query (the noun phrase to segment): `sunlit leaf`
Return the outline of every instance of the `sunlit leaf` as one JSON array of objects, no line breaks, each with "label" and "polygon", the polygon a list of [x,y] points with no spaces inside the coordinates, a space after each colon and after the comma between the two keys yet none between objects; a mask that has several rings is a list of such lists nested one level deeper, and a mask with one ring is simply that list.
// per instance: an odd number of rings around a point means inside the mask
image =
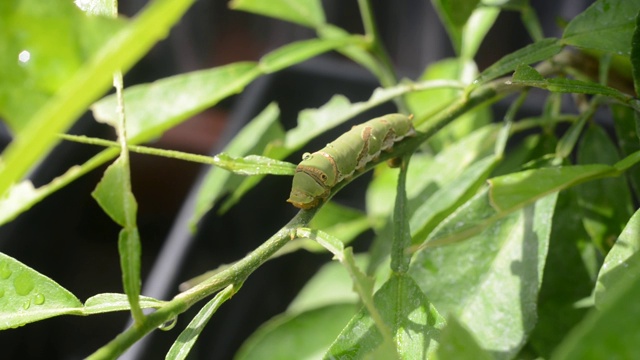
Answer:
[{"label": "sunlit leaf", "polygon": [[[433,355],[438,346],[436,338],[445,325],[445,320],[429,301],[411,277],[407,275],[393,275],[374,295],[375,305],[394,336],[394,349],[401,358],[428,358]],[[328,351],[325,357],[336,358],[346,357],[351,358],[361,358],[371,354],[388,353],[389,349],[379,349],[384,345],[383,338],[364,309],[354,316]]]},{"label": "sunlit leaf", "polygon": [[[112,293],[101,293],[93,296],[86,300],[82,311],[83,315],[89,315],[117,311],[124,311],[130,309],[130,305],[126,294]],[[142,296],[140,298],[140,304],[141,308],[159,308],[166,302],[159,300],[150,297]]]},{"label": "sunlit leaf", "polygon": [[123,191],[123,184],[128,173],[125,169],[128,165],[124,163],[121,157],[106,169],[102,179],[92,194],[105,212],[117,223],[122,226],[127,225],[127,211],[135,215],[137,211],[137,204],[132,193]]},{"label": "sunlit leaf", "polygon": [[[158,136],[168,129],[195,114],[215,104],[226,97],[239,92],[250,82],[260,74],[255,62],[240,62],[215,68],[188,73],[162,79],[150,84],[137,85],[127,88],[124,92],[125,111],[127,122],[127,133],[130,143],[137,143],[149,140]],[[112,95],[106,97],[92,105],[94,117],[100,121],[114,125],[117,121],[116,104],[116,97]]]},{"label": "sunlit leaf", "polygon": [[536,304],[546,258],[556,194],[544,198],[486,227],[481,233],[466,241],[447,246],[426,249],[417,254],[409,272],[439,311],[450,313],[458,318],[472,334],[482,348],[489,350],[500,359],[508,359],[519,351],[536,322]]},{"label": "sunlit leaf", "polygon": [[612,297],[611,289],[628,278],[640,278],[640,267],[631,267],[630,265],[632,256],[638,257],[640,250],[640,210],[638,210],[631,218],[609,252],[598,275],[598,280],[595,291],[595,300],[596,306],[601,307]]},{"label": "sunlit leaf", "polygon": [[[356,305],[358,302],[358,296],[353,290],[353,283],[351,278],[343,265],[337,262],[329,262],[322,266],[298,293],[287,309],[287,313],[298,313],[325,306],[335,304],[351,304]],[[360,266],[365,265],[367,259],[366,255],[356,256],[356,264]]]},{"label": "sunlit leaf", "polygon": [[563,35],[563,42],[566,44],[589,49],[601,50],[623,55],[629,55],[631,51],[631,42],[632,36],[635,26],[635,20],[640,8],[640,1],[636,0],[598,0],[592,4],[589,8],[574,18],[567,26]]},{"label": "sunlit leaf", "polygon": [[320,358],[336,337],[344,326],[358,309],[355,304],[335,304],[317,308],[299,313],[285,314],[271,320],[264,324],[244,342],[242,346],[235,355],[234,360],[262,360],[267,356],[274,359],[289,359],[293,360],[316,359]]},{"label": "sunlit leaf", "polygon": [[477,79],[478,83],[482,83],[513,71],[520,65],[525,64],[530,64],[551,58],[561,50],[562,46],[559,40],[554,38],[548,38],[529,45],[503,57],[484,70]]},{"label": "sunlit leaf", "polygon": [[[438,152],[484,125],[489,124],[492,117],[489,107],[479,107],[463,115],[434,135],[428,142],[435,152]],[[406,95],[407,102],[416,119],[425,118],[441,109],[462,95],[462,89],[440,88],[413,92]],[[473,63],[469,62],[464,63],[457,59],[444,59],[429,65],[418,80],[425,80],[446,79],[471,81],[477,72]],[[461,79],[462,74],[466,74],[467,79]]]},{"label": "sunlit leaf", "polygon": [[232,0],[229,6],[233,9],[246,11],[276,18],[297,23],[304,26],[317,27],[323,25],[325,21],[321,1],[317,0],[298,0],[294,1],[280,0],[272,0],[267,2],[260,0]]},{"label": "sunlit leaf", "polygon": [[46,276],[7,255],[0,253],[0,330],[17,327],[33,322],[76,311],[82,307],[82,303],[70,292]]},{"label": "sunlit leaf", "polygon": [[493,207],[498,211],[505,211],[519,207],[532,200],[588,180],[615,175],[617,175],[613,167],[601,164],[594,164],[592,165],[584,165],[568,166],[527,170],[517,173],[497,177],[489,180],[490,188],[490,200]]},{"label": "sunlit leaf", "polygon": [[[188,8],[192,0],[159,0],[151,3],[123,29],[110,36],[108,42],[103,46],[69,78],[64,83],[52,98],[45,102],[39,102],[38,110],[34,111],[27,125],[20,134],[7,148],[3,154],[4,166],[0,171],[0,194],[4,194],[7,189],[25,175],[55,143],[58,133],[66,130],[76,118],[86,111],[88,105],[107,90],[112,82],[112,74],[119,70],[126,71],[155,43],[166,36],[168,30]],[[50,42],[47,46],[55,46],[56,53],[61,48],[57,42]],[[34,3],[30,8],[41,10],[41,4]],[[71,23],[64,23],[59,26],[71,26]],[[49,30],[58,26],[51,26]]]},{"label": "sunlit leaf", "polygon": [[267,54],[260,59],[260,69],[266,74],[275,72],[283,69],[300,62],[328,51],[362,41],[360,37],[346,35],[343,37],[336,37],[324,39],[316,39],[294,42],[281,47]]},{"label": "sunlit leaf", "polygon": [[410,228],[412,233],[413,243],[422,243],[430,232],[447,216],[460,205],[470,198],[485,181],[491,171],[497,163],[497,159],[493,156],[489,156],[471,165],[450,183],[439,189],[416,209],[411,219]]},{"label": "sunlit leaf", "polygon": [[37,1],[24,1],[6,0],[0,15],[0,51],[3,55],[0,59],[0,76],[3,80],[0,86],[0,115],[17,135],[21,132],[38,109],[55,94],[112,35],[125,26],[125,21],[94,16],[87,16],[70,1],[53,0],[43,4]]},{"label": "sunlit leaf", "polygon": [[200,334],[212,316],[222,304],[232,296],[239,289],[235,289],[232,284],[226,288],[222,290],[201,309],[191,321],[186,328],[178,337],[167,354],[166,359],[177,360],[186,359],[191,349],[197,340]]}]

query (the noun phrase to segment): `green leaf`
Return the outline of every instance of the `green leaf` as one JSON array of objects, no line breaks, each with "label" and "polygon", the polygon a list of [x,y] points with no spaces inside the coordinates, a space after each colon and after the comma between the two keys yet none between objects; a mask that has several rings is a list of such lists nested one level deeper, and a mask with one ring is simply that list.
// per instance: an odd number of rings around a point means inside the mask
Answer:
[{"label": "green leaf", "polygon": [[[609,249],[633,213],[633,206],[631,202],[631,195],[624,177],[615,177],[617,178],[600,179],[579,185],[577,189],[579,196],[579,203],[581,207],[583,216],[582,222],[595,243],[602,249]],[[617,148],[601,127],[594,125],[587,129],[579,146],[577,159],[579,164],[615,164],[619,159]]]},{"label": "green leaf", "polygon": [[295,172],[296,165],[285,161],[276,160],[271,158],[257,155],[250,155],[242,157],[235,157],[231,156],[226,153],[221,153],[213,157],[214,162],[219,163],[218,167],[234,174],[249,176],[256,175],[293,175]]},{"label": "green leaf", "polygon": [[566,159],[574,150],[579,138],[583,131],[584,127],[587,123],[593,116],[596,108],[591,108],[587,111],[581,113],[577,121],[573,123],[558,142],[556,148],[556,156],[561,159]]},{"label": "green leaf", "polygon": [[[216,104],[221,100],[243,90],[246,85],[260,75],[257,62],[240,62],[210,69],[197,71],[165,78],[150,84],[143,84],[130,87],[124,91],[125,113],[127,121],[127,135],[130,143],[137,143],[147,141],[159,136],[165,131],[199,112]],[[93,116],[100,121],[111,124],[115,124],[118,118],[116,112],[117,107],[115,95],[110,95],[92,105]]]},{"label": "green leaf", "polygon": [[[640,298],[640,276],[625,276],[623,281],[619,282],[606,291],[611,293],[599,309],[593,309],[587,317],[567,336],[550,359],[554,360],[577,359],[586,360],[609,358],[613,356],[622,359],[634,359],[640,357],[640,349],[637,345],[640,340],[640,324],[636,321],[640,316],[640,307],[635,299]],[[633,256],[628,259],[626,272],[630,274],[640,274],[640,257]]]},{"label": "green leaf", "polygon": [[354,36],[346,35],[343,37],[336,37],[329,39],[314,39],[294,42],[281,47],[267,54],[260,59],[260,69],[266,74],[272,73],[286,68],[323,53],[356,43],[362,43],[361,36]]},{"label": "green leaf", "polygon": [[407,199],[406,190],[407,168],[409,165],[410,154],[403,157],[398,178],[394,209],[393,214],[393,238],[391,252],[391,268],[393,272],[405,273],[409,266],[411,259],[411,255],[406,252],[411,243],[411,237],[409,225],[408,203]]},{"label": "green leaf", "polygon": [[476,55],[479,48],[501,11],[501,9],[497,7],[486,7],[482,6],[475,9],[463,28],[460,55],[460,59],[473,59]]},{"label": "green leaf", "polygon": [[478,233],[494,222],[508,214],[550,194],[557,192],[583,182],[603,177],[618,175],[614,167],[603,165],[585,165],[581,166],[568,166],[562,167],[533,169],[496,177],[488,180],[489,188],[483,190],[464,204],[435,228],[424,243],[419,247],[433,247],[460,241]]},{"label": "green leaf", "polygon": [[545,79],[539,72],[532,67],[526,64],[520,64],[516,66],[516,69],[513,75],[513,81],[517,83],[522,82],[533,83],[537,83],[544,84]]},{"label": "green leaf", "polygon": [[345,122],[349,119],[377,105],[390,100],[404,92],[401,86],[384,89],[380,88],[376,89],[368,101],[364,102],[352,103],[345,97],[341,95],[335,95],[324,105],[316,109],[306,109],[301,111],[298,116],[298,125],[287,132],[284,145],[288,149],[295,151],[320,134],[332,128]]},{"label": "green leaf", "polygon": [[374,297],[375,305],[394,336],[394,349],[379,348],[384,345],[383,339],[368,314],[364,309],[354,316],[330,348],[324,358],[361,358],[374,354],[379,355],[381,351],[387,355],[392,355],[394,351],[402,358],[413,358],[420,359],[432,357],[437,347],[437,336],[445,325],[445,320],[431,304],[412,278],[408,275],[394,274],[376,293]]},{"label": "green leaf", "polygon": [[212,316],[222,304],[237,292],[237,289],[232,285],[230,285],[222,290],[200,310],[196,316],[191,321],[187,327],[178,337],[166,355],[166,359],[186,359],[191,349],[197,340],[200,334]]},{"label": "green leaf", "polygon": [[[384,70],[379,65],[377,58],[364,47],[357,45],[347,45],[336,50],[368,70],[379,79],[385,78]],[[317,30],[317,35],[321,38],[326,39],[343,38],[349,35],[349,33],[343,29],[327,23]]]},{"label": "green leaf", "polygon": [[118,250],[120,257],[120,263],[124,290],[128,297],[131,307],[133,318],[139,323],[143,321],[144,316],[139,303],[140,299],[141,285],[141,257],[142,253],[139,233],[137,227],[126,227],[121,230],[119,234],[118,245]]},{"label": "green leaf", "polygon": [[70,292],[46,276],[7,255],[0,253],[0,330],[18,327],[33,322],[76,311],[82,307],[82,303]]},{"label": "green leaf", "polygon": [[520,65],[527,65],[549,59],[561,51],[562,45],[558,39],[552,38],[547,38],[529,45],[503,57],[484,70],[478,77],[476,83],[484,83],[515,70]]},{"label": "green leaf", "polygon": [[465,25],[480,1],[478,0],[436,0],[432,2],[437,12],[451,39],[455,49],[459,51],[461,47],[462,39],[462,32],[464,25]]},{"label": "green leaf", "polygon": [[[53,97],[35,111],[25,128],[7,148],[3,154],[4,165],[0,177],[0,194],[4,194],[9,187],[20,179],[54,144],[57,139],[57,134],[68,128],[75,119],[85,112],[88,105],[107,90],[112,82],[112,74],[119,70],[127,71],[156,42],[166,36],[170,27],[176,22],[187,9],[193,0],[159,0],[153,2],[131,21],[130,25],[119,31],[70,77],[60,88]],[[34,9],[42,10],[39,2],[33,5]],[[57,46],[55,52],[60,51],[58,43],[49,43]]]},{"label": "green leaf", "polygon": [[[267,145],[274,140],[283,138],[284,132],[281,125],[278,121],[280,113],[278,106],[274,103],[269,105],[258,115],[246,125],[242,129],[224,149],[224,153],[234,157],[241,156],[252,153],[262,153]],[[213,167],[205,176],[199,189],[196,199],[193,218],[189,221],[193,228],[206,212],[210,210],[221,197],[227,192],[236,188],[244,180],[241,176],[235,175],[227,171],[217,167]]]},{"label": "green leaf", "polygon": [[317,0],[298,0],[294,1],[282,0],[272,0],[267,2],[260,0],[232,0],[229,5],[232,9],[245,11],[272,17],[310,27],[315,28],[321,27],[325,22],[324,12],[322,8],[321,1]]},{"label": "green leaf", "polygon": [[545,79],[534,69],[527,65],[518,65],[514,74],[511,83],[517,85],[535,87],[558,93],[573,93],[595,95],[602,95],[614,98],[626,103],[632,101],[631,97],[613,88],[593,82],[566,78],[551,78]]},{"label": "green leaf", "polygon": [[[82,312],[83,315],[91,315],[117,311],[121,311],[130,310],[131,307],[126,294],[112,293],[104,293],[95,295],[86,300]],[[153,298],[144,296],[140,296],[140,304],[141,308],[154,308],[156,309],[161,307],[167,302]]]},{"label": "green leaf", "polygon": [[[139,302],[141,287],[140,263],[141,259],[141,245],[136,221],[137,213],[137,203],[131,189],[128,151],[126,147],[122,149],[121,156],[111,165],[106,170],[101,180],[92,194],[103,210],[117,223],[124,228],[119,233],[118,248],[124,288],[129,300],[133,317],[138,324],[142,324],[144,317]],[[122,124],[114,124],[120,133]]]},{"label": "green leaf", "polygon": [[503,212],[523,206],[527,203],[536,199],[586,181],[609,176],[614,176],[618,175],[613,167],[602,164],[594,164],[592,165],[581,165],[534,169],[493,178],[488,181],[490,186],[490,200],[493,207],[496,211]]},{"label": "green leaf", "polygon": [[520,350],[536,322],[536,304],[544,269],[551,229],[551,223],[557,195],[546,197],[527,207],[511,214],[488,227],[472,239],[447,246],[427,249],[416,254],[409,272],[423,291],[440,311],[449,313],[457,317],[473,335],[481,347],[492,352],[498,359],[509,359]]},{"label": "green leaf", "polygon": [[[409,167],[407,185],[407,193],[410,200],[409,208],[412,213],[432,196],[439,189],[447,187],[454,179],[459,179],[463,171],[478,160],[493,153],[495,140],[499,131],[497,124],[490,124],[480,128],[444,149],[433,158],[429,155],[414,154],[411,161],[413,165]],[[391,213],[397,180],[397,170],[383,166],[377,169],[376,176],[370,184],[366,194],[367,212],[378,232],[373,245],[371,266],[376,267],[382,259],[388,256],[391,244],[389,240],[392,236],[392,227],[388,217]]]},{"label": "green leaf", "polygon": [[548,359],[552,352],[573,327],[585,317],[586,309],[575,306],[577,302],[590,296],[593,289],[592,279],[581,253],[585,248],[589,248],[590,241],[581,223],[581,216],[574,189],[560,192],[553,216],[548,254],[544,271],[543,281],[538,300],[538,318],[537,323],[529,339],[531,345],[541,357]]},{"label": "green leaf", "polygon": [[340,331],[358,309],[354,304],[334,304],[299,313],[287,314],[277,317],[264,324],[246,340],[235,355],[234,360],[263,360],[266,356],[273,359],[292,360],[317,359],[331,344]]},{"label": "green leaf", "polygon": [[[609,290],[613,288],[618,284],[628,280],[628,278],[640,278],[640,267],[630,267],[630,264],[637,260],[632,260],[632,257],[638,257],[640,252],[640,210],[638,210],[631,218],[607,255],[598,275],[598,278],[595,290],[595,303],[599,308],[603,307],[605,303],[611,299],[613,293]],[[635,268],[635,272],[631,271]]]},{"label": "green leaf", "polygon": [[[492,116],[489,107],[483,106],[464,114],[451,124],[447,126],[434,135],[428,142],[434,152],[438,152],[484,125],[491,123]],[[425,118],[462,96],[463,89],[441,88],[412,92],[406,95],[407,103],[417,119]],[[477,71],[474,64],[470,62],[461,63],[460,59],[444,59],[429,65],[418,79],[425,81],[443,79],[457,80],[470,74],[472,78],[464,79],[469,83]]]},{"label": "green leaf", "polygon": [[593,82],[564,78],[552,78],[546,80],[547,84],[546,89],[553,92],[570,93],[597,95],[604,95],[626,102],[630,99],[630,96],[622,93],[616,89]]},{"label": "green leaf", "polygon": [[468,360],[490,360],[494,358],[491,355],[479,346],[471,333],[454,317],[447,318],[447,325],[442,332],[439,340],[440,346],[437,351],[437,358],[443,360],[447,359]]},{"label": "green leaf", "polygon": [[[330,262],[323,265],[298,293],[287,309],[287,313],[291,314],[298,313],[330,305],[343,304],[351,304],[355,305],[359,302],[359,297],[353,290],[353,281],[343,265],[337,262]],[[366,265],[367,255],[356,255],[355,259],[356,265],[361,266]]]},{"label": "green leaf", "polygon": [[111,35],[126,26],[125,21],[94,16],[87,16],[71,2],[58,0],[49,1],[45,4],[31,0],[22,1],[6,0],[0,15],[0,51],[3,55],[0,59],[0,76],[3,80],[0,86],[0,116],[15,134],[20,134],[26,127],[37,110],[53,97],[56,93],[108,40]]},{"label": "green leaf", "polygon": [[486,180],[492,170],[499,161],[495,156],[489,156],[474,163],[467,168],[458,176],[449,183],[440,188],[416,209],[411,218],[410,227],[412,234],[412,243],[417,244],[422,243],[433,229],[456,209],[470,198],[480,187]]},{"label": "green leaf", "polygon": [[586,10],[574,18],[567,26],[563,35],[563,43],[587,49],[600,50],[622,55],[629,55],[631,51],[631,40],[635,25],[635,20],[640,8],[640,1],[636,0],[599,0],[594,3]]},{"label": "green leaf", "polygon": [[465,25],[480,2],[480,0],[437,0],[435,2],[442,11],[448,22],[455,26],[460,27]]},{"label": "green leaf", "polygon": [[127,219],[127,214],[131,214],[135,215],[137,211],[137,203],[131,192],[124,192],[123,185],[129,172],[126,168],[128,165],[120,157],[116,161],[105,170],[103,177],[92,194],[101,207],[115,222],[124,227],[129,223],[128,220],[136,220],[132,219]]},{"label": "green leaf", "polygon": [[333,254],[335,259],[341,263],[350,275],[353,285],[353,289],[359,296],[361,301],[364,305],[379,330],[387,342],[391,341],[392,337],[383,320],[381,315],[376,308],[374,304],[373,293],[374,279],[364,274],[357,265],[350,247],[345,249],[343,244],[339,239],[332,236],[319,230],[314,230],[306,228],[298,228],[295,236],[312,239],[320,244]]},{"label": "green leaf", "polygon": [[36,189],[30,180],[25,180],[12,186],[11,186],[5,196],[0,198],[0,224],[4,224],[12,220],[20,213],[31,207],[32,205],[36,203],[39,198],[40,193],[44,191],[46,187]]}]

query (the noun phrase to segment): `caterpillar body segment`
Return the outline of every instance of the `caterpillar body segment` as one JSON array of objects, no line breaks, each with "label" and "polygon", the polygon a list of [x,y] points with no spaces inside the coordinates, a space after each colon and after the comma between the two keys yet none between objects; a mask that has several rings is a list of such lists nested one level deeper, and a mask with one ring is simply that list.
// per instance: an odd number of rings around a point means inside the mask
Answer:
[{"label": "caterpillar body segment", "polygon": [[355,126],[322,149],[311,154],[305,153],[294,174],[292,188],[288,202],[301,209],[309,209],[317,206],[329,196],[333,187],[341,181],[352,176],[355,171],[363,169],[368,163],[378,158],[382,151],[390,151],[395,143],[415,134],[411,118],[401,114],[389,114]]}]

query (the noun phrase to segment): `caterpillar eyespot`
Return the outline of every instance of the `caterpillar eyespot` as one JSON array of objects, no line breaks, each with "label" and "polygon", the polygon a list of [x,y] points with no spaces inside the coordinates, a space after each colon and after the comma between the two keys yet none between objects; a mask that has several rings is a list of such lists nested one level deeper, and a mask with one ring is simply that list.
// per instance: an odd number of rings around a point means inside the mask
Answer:
[{"label": "caterpillar eyespot", "polygon": [[355,126],[322,149],[313,153],[304,153],[302,161],[298,165],[295,172],[290,196],[287,201],[299,208],[306,209],[314,208],[327,199],[333,187],[341,181],[352,176],[354,172],[362,169],[370,162],[378,158],[382,151],[390,151],[394,144],[408,137],[416,135],[412,122],[412,116],[407,116],[400,114],[389,114],[382,117],[376,118]]}]

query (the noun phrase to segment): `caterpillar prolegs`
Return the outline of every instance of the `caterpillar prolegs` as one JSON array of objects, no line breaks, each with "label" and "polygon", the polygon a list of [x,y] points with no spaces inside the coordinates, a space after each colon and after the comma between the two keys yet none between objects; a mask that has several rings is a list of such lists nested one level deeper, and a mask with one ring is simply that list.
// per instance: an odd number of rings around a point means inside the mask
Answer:
[{"label": "caterpillar prolegs", "polygon": [[328,197],[333,187],[341,181],[352,176],[355,171],[362,169],[371,161],[377,158],[381,152],[391,150],[394,144],[407,137],[415,135],[415,130],[412,125],[411,118],[401,114],[389,114],[355,126],[322,149],[313,153],[305,153],[294,174],[292,188],[288,202],[301,209],[309,209],[317,206]]}]

